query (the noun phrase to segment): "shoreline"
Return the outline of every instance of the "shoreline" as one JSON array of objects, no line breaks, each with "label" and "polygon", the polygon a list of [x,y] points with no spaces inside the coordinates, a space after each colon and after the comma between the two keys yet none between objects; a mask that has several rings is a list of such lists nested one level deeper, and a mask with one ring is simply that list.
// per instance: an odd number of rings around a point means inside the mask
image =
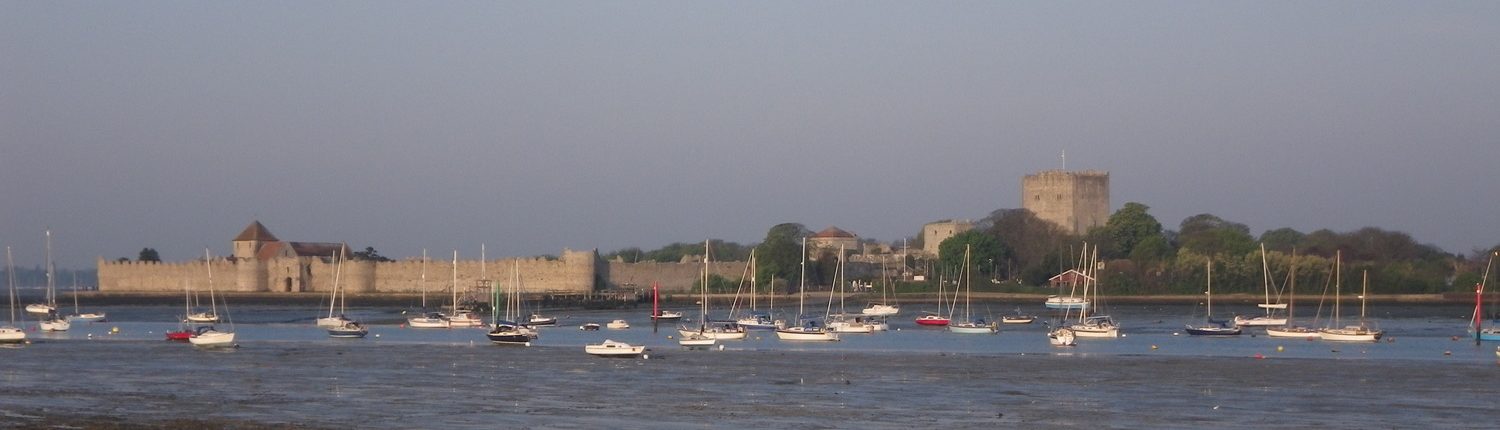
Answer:
[{"label": "shoreline", "polygon": [[[86,291],[77,293],[79,300],[89,305],[147,305],[180,304],[184,296],[179,293],[153,292],[110,292]],[[285,293],[262,292],[256,293],[230,292],[218,294],[235,303],[262,305],[313,305],[326,304],[327,292]],[[629,308],[650,307],[651,299],[648,293],[639,301],[619,299],[606,293],[589,298],[562,300],[550,295],[536,294],[527,300],[539,300],[548,308]],[[1424,304],[1441,305],[1472,304],[1473,296],[1463,293],[1439,293],[1435,294],[1405,294],[1369,295],[1368,302],[1372,304]],[[1100,297],[1107,304],[1195,304],[1203,299],[1198,295],[1104,295]],[[423,296],[418,293],[364,293],[350,295],[349,300],[355,301],[361,306],[419,306]],[[970,299],[983,302],[1001,302],[1040,306],[1049,295],[1021,293],[974,292]],[[1214,296],[1215,302],[1230,305],[1252,305],[1261,303],[1263,296],[1251,294],[1225,294]],[[702,295],[687,293],[662,294],[661,303],[672,306],[696,303]],[[903,293],[892,300],[898,303],[937,303],[935,293]],[[872,293],[847,293],[833,298],[863,302],[878,300],[879,295]],[[734,294],[709,294],[710,303],[726,305],[734,301]],[[830,299],[826,292],[819,294],[810,291],[806,303],[825,305]],[[1298,297],[1297,305],[1315,305],[1321,300],[1332,300],[1318,297]],[[775,296],[775,303],[796,303],[797,295],[780,294]],[[428,294],[429,305],[443,305],[450,300]],[[1358,302],[1358,295],[1344,295],[1344,300]],[[59,297],[59,305],[65,305],[72,297]],[[764,303],[771,298],[762,294],[757,300]],[[741,304],[748,303],[742,297]]]}]

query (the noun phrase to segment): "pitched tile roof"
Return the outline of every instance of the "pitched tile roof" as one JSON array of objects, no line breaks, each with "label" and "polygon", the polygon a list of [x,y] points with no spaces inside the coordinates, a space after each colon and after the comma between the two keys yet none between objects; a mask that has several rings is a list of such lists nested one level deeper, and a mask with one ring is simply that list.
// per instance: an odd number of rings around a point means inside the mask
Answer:
[{"label": "pitched tile roof", "polygon": [[813,235],[812,238],[852,238],[857,237],[853,234],[836,227],[831,226]]},{"label": "pitched tile roof", "polygon": [[253,222],[234,238],[233,241],[279,241],[267,228],[257,221],[251,221]]}]

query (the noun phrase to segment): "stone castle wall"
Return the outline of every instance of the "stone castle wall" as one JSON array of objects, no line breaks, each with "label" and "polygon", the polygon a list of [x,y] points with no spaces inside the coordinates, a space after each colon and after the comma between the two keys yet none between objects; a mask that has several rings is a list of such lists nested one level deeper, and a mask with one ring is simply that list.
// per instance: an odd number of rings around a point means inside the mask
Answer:
[{"label": "stone castle wall", "polygon": [[[635,263],[607,262],[605,280],[609,287],[649,290],[653,283],[658,283],[661,292],[690,292],[701,276],[703,266],[702,262],[688,262],[684,263],[647,261]],[[738,283],[743,276],[748,276],[745,271],[748,262],[711,262],[710,273]]]},{"label": "stone castle wall", "polygon": [[[526,258],[491,260],[482,263],[477,260],[461,260],[457,262],[457,282],[460,292],[474,288],[486,272],[489,279],[510,285],[512,268],[518,266],[523,288],[528,292],[585,293],[593,291],[597,277],[597,253],[593,251],[565,251],[559,260]],[[326,258],[303,258],[278,258],[265,261],[254,259],[217,259],[212,262],[216,289],[223,291],[252,292],[331,292],[338,265]],[[423,268],[420,259],[389,262],[346,261],[338,275],[340,284],[350,293],[421,292],[439,293],[450,291],[454,282],[454,265],[452,261],[430,260],[426,266],[426,283],[422,282]],[[186,287],[207,290],[208,268],[201,262],[184,262],[174,263],[101,261],[97,262],[100,291],[121,292],[154,292],[181,291]]]},{"label": "stone castle wall", "polygon": [[1024,176],[1022,186],[1023,207],[1033,212],[1041,219],[1056,223],[1072,234],[1085,233],[1089,228],[1105,225],[1109,214],[1109,172],[1089,170],[1075,172],[1052,170]]}]

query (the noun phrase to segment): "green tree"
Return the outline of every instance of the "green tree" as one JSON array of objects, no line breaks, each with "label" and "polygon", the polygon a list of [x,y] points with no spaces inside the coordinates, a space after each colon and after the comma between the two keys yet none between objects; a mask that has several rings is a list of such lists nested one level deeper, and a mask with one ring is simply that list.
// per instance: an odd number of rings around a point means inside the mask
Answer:
[{"label": "green tree", "polygon": [[1256,249],[1253,238],[1249,235],[1249,229],[1246,225],[1225,220],[1211,214],[1199,214],[1187,218],[1182,221],[1178,235],[1181,247],[1205,255],[1219,255],[1239,257]]},{"label": "green tree", "polygon": [[153,248],[148,247],[141,250],[138,255],[138,261],[145,262],[161,262],[160,257],[158,251]]},{"label": "green tree", "polygon": [[789,280],[794,286],[799,275],[800,265],[806,258],[802,253],[802,239],[812,233],[800,223],[784,223],[771,227],[768,231],[764,239],[756,249],[757,267],[757,277],[768,282],[777,278]]},{"label": "green tree", "polygon": [[1119,210],[1110,216],[1105,226],[1112,241],[1117,255],[1122,256],[1130,256],[1141,242],[1153,237],[1161,237],[1162,231],[1162,225],[1153,216],[1148,213],[1149,207],[1143,204],[1134,202],[1128,202]]},{"label": "green tree", "polygon": [[393,260],[387,257],[381,255],[372,247],[367,246],[363,251],[357,251],[350,253],[351,259],[358,260],[367,261],[388,262]]},{"label": "green tree", "polygon": [[1028,209],[1001,209],[993,212],[979,223],[988,234],[1000,241],[1008,253],[1007,264],[999,265],[1013,268],[1022,274],[1023,281],[1031,285],[1038,285],[1056,273],[1061,251],[1076,240],[1057,224],[1038,218]]},{"label": "green tree", "polygon": [[1001,242],[987,233],[975,230],[971,230],[955,235],[939,243],[940,263],[945,267],[962,267],[966,245],[969,249],[969,263],[975,275],[987,277],[992,276],[993,268],[1000,262],[1004,262],[1009,256],[1009,252]]},{"label": "green tree", "polygon": [[1290,252],[1293,248],[1298,246],[1307,235],[1292,228],[1278,228],[1280,229],[1269,230],[1263,233],[1260,237],[1260,241],[1265,245],[1268,250],[1273,251]]}]

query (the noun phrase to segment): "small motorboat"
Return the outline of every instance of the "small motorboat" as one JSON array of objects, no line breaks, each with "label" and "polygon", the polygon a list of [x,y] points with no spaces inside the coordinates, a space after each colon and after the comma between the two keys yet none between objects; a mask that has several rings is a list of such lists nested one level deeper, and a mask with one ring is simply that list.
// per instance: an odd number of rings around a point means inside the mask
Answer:
[{"label": "small motorboat", "polygon": [[106,321],[106,313],[83,313],[79,314],[75,314],[66,316],[67,321],[76,323],[102,322]]},{"label": "small motorboat", "polygon": [[610,329],[629,329],[630,325],[626,321],[621,319],[617,319],[610,322],[606,324],[606,327]]},{"label": "small motorboat", "polygon": [[553,317],[546,317],[539,314],[532,314],[529,318],[528,325],[535,327],[535,326],[554,325],[557,323],[557,318]]},{"label": "small motorboat", "polygon": [[597,331],[601,328],[600,324],[596,323],[584,323],[579,328],[580,330],[589,331]]},{"label": "small motorboat", "polygon": [[219,318],[216,313],[204,312],[189,314],[183,322],[190,323],[202,323],[206,324],[219,322]]},{"label": "small motorboat", "polygon": [[1024,315],[1006,315],[1001,317],[1001,322],[1004,324],[1030,324],[1035,320],[1036,316]]},{"label": "small motorboat", "polygon": [[598,344],[587,344],[585,347],[585,352],[592,355],[604,357],[637,357],[643,355],[646,350],[645,346],[637,346],[622,342],[607,339]]},{"label": "small motorboat", "polygon": [[0,344],[22,343],[25,342],[26,335],[23,329],[16,327],[4,326],[6,327],[0,327]]},{"label": "small motorboat", "polygon": [[680,320],[684,315],[680,312],[665,310],[661,310],[657,315],[652,315],[652,319],[656,320],[667,321],[671,321]]},{"label": "small motorboat", "polygon": [[422,316],[416,317],[408,318],[407,325],[412,328],[450,328],[450,324],[448,320],[443,314],[435,312],[428,312]]}]

